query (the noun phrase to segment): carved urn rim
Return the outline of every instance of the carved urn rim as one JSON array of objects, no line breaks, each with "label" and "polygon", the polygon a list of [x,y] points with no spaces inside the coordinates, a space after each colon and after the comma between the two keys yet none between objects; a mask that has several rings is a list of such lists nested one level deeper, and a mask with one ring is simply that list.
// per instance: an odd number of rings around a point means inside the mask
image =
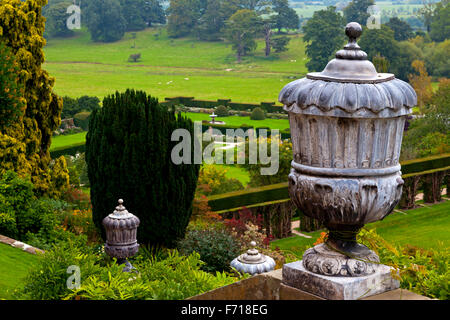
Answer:
[{"label": "carved urn rim", "polygon": [[377,72],[372,62],[367,59],[367,55],[355,41],[362,33],[362,27],[357,22],[350,22],[346,28],[346,33],[349,38],[349,43],[341,50],[336,53],[336,58],[331,60],[322,72],[310,72],[303,78],[288,83],[280,92],[279,101],[284,104],[284,109],[290,113],[316,115],[336,117],[367,118],[387,118],[403,116],[412,113],[412,109],[417,103],[417,96],[413,88],[406,82],[396,78],[394,74]]}]

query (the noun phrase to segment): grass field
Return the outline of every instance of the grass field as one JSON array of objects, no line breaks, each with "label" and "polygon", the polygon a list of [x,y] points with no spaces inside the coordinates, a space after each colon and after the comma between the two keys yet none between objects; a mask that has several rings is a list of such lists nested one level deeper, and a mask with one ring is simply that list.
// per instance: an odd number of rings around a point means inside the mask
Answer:
[{"label": "grass field", "polygon": [[[132,48],[134,41],[128,33],[122,40],[114,43],[105,44],[92,42],[86,30],[80,30],[75,37],[68,39],[50,39],[45,48],[46,61],[44,68],[56,79],[55,90],[58,95],[76,97],[89,94],[101,98],[118,90],[122,91],[128,88],[141,89],[162,100],[166,97],[181,96],[193,96],[199,99],[208,99],[229,98],[236,102],[248,102],[277,101],[278,94],[284,85],[296,78],[302,77],[307,71],[306,66],[305,47],[301,36],[291,36],[289,51],[264,57],[264,44],[262,40],[258,41],[258,48],[252,56],[245,57],[241,64],[237,64],[230,45],[223,42],[199,42],[190,38],[172,39],[167,37],[165,29],[150,28],[137,33],[136,47]],[[134,53],[141,53],[142,59],[137,63],[127,62],[129,55]]]},{"label": "grass field", "polygon": [[81,132],[76,134],[64,135],[56,136],[52,137],[52,141],[50,151],[70,145],[86,142],[86,138],[87,132]]},{"label": "grass field", "polygon": [[[441,203],[430,206],[422,207],[410,210],[401,210],[405,213],[396,212],[390,215],[383,220],[366,225],[365,228],[370,229],[376,229],[376,232],[389,242],[398,245],[403,245],[408,244],[426,249],[432,248],[447,247],[450,245],[450,219],[450,201],[446,201]],[[307,234],[313,238],[309,239],[295,235],[295,236],[271,242],[271,246],[274,248],[278,246],[280,249],[287,250],[301,257],[306,247],[311,247],[324,230],[304,234]]]},{"label": "grass field", "polygon": [[0,299],[12,299],[11,293],[17,288],[20,287],[23,279],[26,276],[29,269],[37,260],[36,256],[5,244],[0,243]]}]

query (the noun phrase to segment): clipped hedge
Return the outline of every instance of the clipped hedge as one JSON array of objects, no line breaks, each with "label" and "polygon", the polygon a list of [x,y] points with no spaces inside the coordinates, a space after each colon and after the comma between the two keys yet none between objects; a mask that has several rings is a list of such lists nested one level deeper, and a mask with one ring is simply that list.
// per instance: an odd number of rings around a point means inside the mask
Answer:
[{"label": "clipped hedge", "polygon": [[245,111],[252,110],[257,107],[258,107],[269,113],[287,113],[283,109],[283,107],[272,102],[262,102],[259,104],[243,103],[231,102],[231,99],[218,99],[217,101],[201,100],[194,99],[194,97],[184,97],[181,96],[177,97],[165,98],[165,101],[160,104],[166,106],[171,106],[175,105],[182,104],[189,107],[204,108],[214,108],[221,105],[228,107],[231,107],[232,110],[241,111]]},{"label": "clipped hedge", "polygon": [[[435,202],[440,201],[441,197],[442,184],[447,184],[447,194],[450,181],[450,154],[443,155],[410,161],[402,162],[402,177],[405,182],[402,197],[399,204],[400,208],[413,208],[415,204],[415,198],[421,185],[423,188],[424,196],[424,200],[430,202]],[[212,210],[218,213],[222,213],[236,211],[244,207],[262,207],[275,201],[288,200],[289,198],[288,185],[287,181],[282,183],[222,194],[210,197],[208,203]],[[418,168],[432,168],[443,164],[448,164],[443,167],[417,172]],[[308,229],[314,229],[322,227],[311,220],[311,227],[303,226]],[[304,231],[313,231],[311,230],[301,229]]]},{"label": "clipped hedge", "polygon": [[417,159],[404,161],[401,162],[402,169],[401,170],[404,175],[409,174],[427,171],[450,166],[450,153],[440,155]]},{"label": "clipped hedge", "polygon": [[226,210],[231,211],[239,209],[244,206],[249,207],[255,204],[261,204],[265,202],[271,202],[279,200],[289,200],[288,186],[288,182],[284,182],[277,184],[249,189],[241,191],[237,191],[213,196],[208,198],[208,203],[212,210],[213,211],[221,211]]}]

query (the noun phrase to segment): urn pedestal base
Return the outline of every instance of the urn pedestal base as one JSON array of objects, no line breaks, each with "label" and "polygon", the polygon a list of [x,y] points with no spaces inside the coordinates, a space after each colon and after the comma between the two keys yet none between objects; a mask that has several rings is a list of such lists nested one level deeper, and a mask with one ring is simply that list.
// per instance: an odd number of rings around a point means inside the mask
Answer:
[{"label": "urn pedestal base", "polygon": [[282,272],[282,283],[289,286],[302,290],[323,298],[331,300],[355,300],[365,298],[370,296],[399,288],[400,284],[398,280],[393,279],[391,273],[391,268],[385,265],[378,265],[375,272],[369,275],[356,277],[347,277],[327,276],[310,272],[303,265],[303,260],[290,263],[284,265]]}]

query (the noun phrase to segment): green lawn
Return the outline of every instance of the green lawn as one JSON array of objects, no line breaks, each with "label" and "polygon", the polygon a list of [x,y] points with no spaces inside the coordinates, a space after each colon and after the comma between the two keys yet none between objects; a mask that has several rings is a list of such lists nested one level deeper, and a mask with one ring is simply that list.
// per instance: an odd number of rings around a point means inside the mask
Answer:
[{"label": "green lawn", "polygon": [[[78,97],[84,95],[92,95],[101,98],[118,90],[122,91],[128,88],[144,90],[162,100],[166,97],[181,96],[193,96],[199,99],[215,100],[219,98],[229,98],[236,102],[258,103],[264,101],[277,101],[278,95],[283,86],[294,79],[301,77],[307,72],[306,65],[305,46],[301,36],[292,36],[288,51],[264,57],[264,43],[262,39],[258,41],[258,47],[254,54],[245,58],[241,64],[235,63],[235,56],[230,45],[224,42],[201,42],[191,38],[169,39],[164,28],[160,31],[156,28],[150,28],[137,33],[136,48],[131,48],[134,41],[129,33],[119,42],[105,44],[91,42],[89,34],[84,30],[79,31],[75,37],[68,39],[50,39],[44,49],[46,58],[45,69],[56,79],[55,90],[57,94]],[[141,52],[142,60],[137,63],[127,63],[128,55]]]},{"label": "green lawn", "polygon": [[[281,130],[285,129],[289,129],[289,119],[275,119],[255,120],[251,120],[250,117],[232,116],[226,117],[217,117],[215,121],[225,121],[226,125],[235,126],[239,126],[245,124],[256,127],[268,127],[271,129],[277,129]],[[203,113],[191,113],[183,113],[183,115],[188,117],[194,121],[211,120],[209,114]]]},{"label": "green lawn", "polygon": [[[375,228],[378,234],[391,243],[399,245],[409,244],[415,246],[423,248],[437,248],[450,245],[450,201],[446,201],[441,203],[430,206],[409,210],[400,210],[406,214],[395,212],[384,219],[384,220],[366,225],[365,228],[371,229]],[[312,236],[311,240],[297,235],[287,238],[273,241],[270,245],[274,248],[278,246],[281,249],[291,251],[299,257],[303,255],[305,248],[313,246],[312,245],[324,230],[305,234]]]},{"label": "green lawn", "polygon": [[37,260],[36,256],[5,244],[0,243],[0,299],[12,299],[11,295],[14,289],[21,286],[23,278],[26,276],[29,269]]},{"label": "green lawn", "polygon": [[87,132],[80,132],[82,133],[78,133],[69,135],[64,135],[56,136],[52,137],[52,142],[51,144],[50,151],[67,146],[71,145],[85,142],[86,138]]},{"label": "green lawn", "polygon": [[234,178],[238,180],[242,183],[244,187],[246,187],[250,180],[249,176],[248,171],[243,168],[238,166],[239,165],[224,165],[214,164],[217,166],[223,168],[227,170],[226,177],[229,178]]}]

